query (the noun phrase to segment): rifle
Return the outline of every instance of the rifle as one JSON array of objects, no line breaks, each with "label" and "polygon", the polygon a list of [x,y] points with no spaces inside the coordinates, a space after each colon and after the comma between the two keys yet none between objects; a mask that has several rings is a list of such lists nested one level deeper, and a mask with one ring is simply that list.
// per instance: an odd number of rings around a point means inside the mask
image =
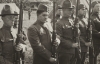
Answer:
[{"label": "rifle", "polygon": [[[21,31],[22,33],[22,29],[23,19],[23,8],[22,10],[23,6],[23,2],[21,0],[20,4],[20,8],[19,19],[18,32],[17,34],[21,34],[22,34]],[[15,54],[15,63],[13,64],[24,64],[24,53],[21,52],[23,51],[16,51]],[[17,35],[16,43],[17,46],[20,42],[20,37]]]},{"label": "rifle", "polygon": [[[55,44],[56,38],[56,23],[57,19],[55,17],[55,7],[56,1],[53,1],[53,28],[52,41],[52,57],[57,59],[57,46],[59,45]],[[57,64],[58,64],[58,62],[54,63]]]},{"label": "rifle", "polygon": [[78,42],[79,47],[77,48],[75,48],[75,54],[76,64],[81,64],[81,53],[80,40],[79,27],[78,12],[78,10],[79,0],[77,0],[76,12],[76,16],[74,24],[74,41],[77,42]]},{"label": "rifle", "polygon": [[92,24],[90,16],[91,14],[91,0],[90,0],[89,11],[89,17],[88,22],[87,35],[87,40],[89,43],[90,41],[92,45],[89,47],[89,64],[94,64],[94,59],[93,61],[94,54],[94,50],[92,38]]}]

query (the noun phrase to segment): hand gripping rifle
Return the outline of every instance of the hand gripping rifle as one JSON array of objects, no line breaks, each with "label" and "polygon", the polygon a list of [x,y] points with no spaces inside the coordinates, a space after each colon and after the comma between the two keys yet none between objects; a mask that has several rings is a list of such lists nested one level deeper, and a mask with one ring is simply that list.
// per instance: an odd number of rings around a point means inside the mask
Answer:
[{"label": "hand gripping rifle", "polygon": [[74,24],[74,40],[77,44],[78,42],[79,47],[78,45],[78,48],[75,48],[75,54],[76,64],[81,64],[80,60],[81,62],[81,50],[80,43],[80,39],[79,26],[78,14],[78,10],[79,0],[77,0],[76,12],[76,16]]},{"label": "hand gripping rifle", "polygon": [[[57,20],[55,16],[55,9],[56,1],[53,1],[53,21],[52,19],[53,23],[53,28],[52,41],[52,57],[57,59],[57,46],[59,45],[55,44],[56,38],[56,22]],[[57,64],[58,64],[58,62],[54,63]]]},{"label": "hand gripping rifle", "polygon": [[89,16],[87,29],[87,41],[90,42],[91,42],[91,46],[89,48],[89,64],[94,64],[93,61],[94,63],[93,59],[94,55],[94,50],[92,38],[92,24],[90,16],[91,16],[91,0],[90,0],[89,9]]},{"label": "hand gripping rifle", "polygon": [[[18,29],[18,33],[17,34],[22,34],[22,30],[23,18],[23,2],[21,0],[20,4],[20,8],[19,19]],[[24,53],[21,52],[23,51],[16,51],[15,56],[15,63],[13,64],[24,64]],[[17,35],[16,44],[17,46],[20,42],[20,37]]]}]

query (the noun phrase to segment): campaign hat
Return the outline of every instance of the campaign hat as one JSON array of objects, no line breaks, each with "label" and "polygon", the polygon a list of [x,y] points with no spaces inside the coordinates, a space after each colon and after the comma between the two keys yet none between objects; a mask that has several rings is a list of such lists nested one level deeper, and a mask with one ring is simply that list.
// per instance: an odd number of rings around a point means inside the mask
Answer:
[{"label": "campaign hat", "polygon": [[13,15],[18,15],[18,13],[15,13],[12,9],[10,5],[5,5],[1,11],[1,12],[0,16]]}]

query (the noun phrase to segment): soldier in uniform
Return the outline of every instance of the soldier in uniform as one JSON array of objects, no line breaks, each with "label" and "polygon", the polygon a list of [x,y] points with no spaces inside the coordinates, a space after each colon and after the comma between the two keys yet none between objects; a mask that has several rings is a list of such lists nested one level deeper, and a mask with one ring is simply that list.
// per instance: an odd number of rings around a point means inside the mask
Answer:
[{"label": "soldier in uniform", "polygon": [[72,4],[69,0],[65,0],[63,3],[62,8],[63,15],[61,19],[56,23],[56,27],[57,35],[59,35],[60,43],[58,48],[59,58],[58,57],[59,61],[59,64],[72,64],[73,61],[75,63],[73,58],[75,58],[75,48],[79,47],[78,46],[78,43],[76,42],[74,42],[73,37],[74,37],[73,34],[74,36],[73,31],[73,27],[74,23],[72,18],[73,10],[73,5]]},{"label": "soldier in uniform", "polygon": [[93,38],[94,52],[95,56],[94,60],[94,64],[97,64],[97,57],[100,52],[100,1],[96,1],[92,2],[92,11],[91,20],[93,24],[91,25],[93,26],[92,33],[93,31],[92,35],[93,33]]},{"label": "soldier in uniform", "polygon": [[48,29],[50,28],[46,28],[46,26],[44,24],[46,21],[48,17],[47,6],[42,4],[40,4],[37,11],[37,20],[33,25],[28,28],[28,38],[30,43],[32,47],[34,52],[32,53],[34,54],[33,57],[34,61],[33,59],[33,64],[51,64],[57,61],[56,60],[56,59],[50,56],[52,56],[52,50],[51,35],[49,30]]},{"label": "soldier in uniform", "polygon": [[85,5],[83,4],[79,4],[78,9],[78,17],[79,21],[78,19],[79,23],[79,27],[81,35],[80,33],[80,38],[81,52],[81,64],[84,64],[84,62],[86,58],[88,50],[88,48],[91,44],[91,42],[87,42],[87,30],[88,22],[88,18],[86,18],[87,9]]},{"label": "soldier in uniform", "polygon": [[[14,18],[14,15],[18,15],[19,14],[14,14],[14,12],[9,5],[5,5],[2,10],[0,15],[2,20],[3,20],[4,23],[2,28],[0,30],[0,64],[13,64],[14,63],[14,59],[15,55],[14,57],[15,51],[16,50],[17,51],[21,51],[23,49],[24,51],[25,47],[25,43],[24,45],[23,41],[20,41],[23,43],[19,43],[16,47],[15,39],[16,41],[16,36],[17,36],[16,32],[15,32],[12,30]],[[20,35],[19,33],[19,35],[22,40],[22,37]]]}]

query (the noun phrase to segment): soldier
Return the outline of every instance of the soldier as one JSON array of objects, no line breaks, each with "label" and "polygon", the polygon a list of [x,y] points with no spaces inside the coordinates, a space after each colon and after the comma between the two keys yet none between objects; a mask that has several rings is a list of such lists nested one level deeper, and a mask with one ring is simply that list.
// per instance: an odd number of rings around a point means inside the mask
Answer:
[{"label": "soldier", "polygon": [[74,42],[73,37],[74,37],[73,30],[74,23],[72,17],[73,12],[73,8],[74,8],[72,4],[69,0],[65,0],[63,3],[62,8],[63,15],[61,19],[60,18],[59,22],[56,23],[57,35],[59,35],[59,38],[61,42],[60,43],[58,48],[59,58],[59,64],[72,64],[73,61],[75,63],[73,58],[75,57],[75,48],[79,47],[78,46],[78,43],[76,42]]},{"label": "soldier", "polygon": [[[14,12],[9,5],[5,5],[2,10],[1,12],[1,16],[0,14],[2,20],[3,20],[4,23],[2,28],[0,30],[0,64],[13,64],[14,63],[14,59],[15,49],[17,51],[21,51],[22,49],[25,50],[25,44],[19,43],[19,44],[17,47],[15,41],[16,40],[16,36],[17,36],[16,32],[14,32],[12,26],[13,28],[14,15],[18,15],[19,14],[14,14]],[[19,33],[19,35],[22,40],[22,38]],[[24,41],[20,41],[22,42]]]},{"label": "soldier", "polygon": [[81,34],[80,35],[81,39],[80,37],[81,50],[81,64],[84,64],[84,62],[86,58],[88,50],[88,48],[91,44],[91,42],[87,42],[87,37],[86,39],[87,35],[87,30],[88,22],[88,18],[86,18],[87,9],[85,5],[83,4],[79,4],[78,9],[78,15],[79,23],[79,27]]},{"label": "soldier", "polygon": [[93,24],[92,27],[93,25],[92,33],[93,31],[93,38],[94,52],[95,56],[94,60],[94,64],[97,64],[97,57],[100,52],[100,1],[96,1],[92,2],[92,11],[93,11],[91,16],[91,20]]},{"label": "soldier", "polygon": [[38,9],[37,12],[37,20],[33,25],[29,27],[28,32],[28,36],[29,40],[34,52],[33,51],[34,57],[33,55],[34,61],[33,59],[33,64],[51,64],[55,62],[57,60],[55,58],[51,57],[52,55],[52,51],[51,53],[52,49],[51,36],[51,35],[48,29],[49,28],[46,28],[44,24],[46,21],[48,17],[47,6],[42,4],[40,4]]}]

